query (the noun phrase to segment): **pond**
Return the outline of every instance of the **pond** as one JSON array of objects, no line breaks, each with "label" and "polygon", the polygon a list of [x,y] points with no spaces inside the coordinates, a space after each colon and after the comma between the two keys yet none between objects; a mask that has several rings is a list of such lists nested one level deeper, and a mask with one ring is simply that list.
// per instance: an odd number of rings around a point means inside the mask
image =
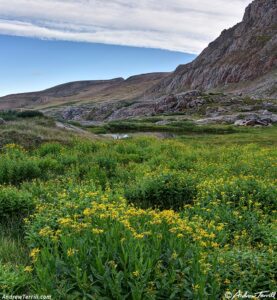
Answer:
[{"label": "pond", "polygon": [[157,137],[162,139],[171,138],[178,136],[178,134],[170,132],[131,132],[127,133],[119,133],[103,134],[99,134],[100,136],[105,137],[111,138],[115,140],[127,139],[132,137],[141,136],[152,136]]}]

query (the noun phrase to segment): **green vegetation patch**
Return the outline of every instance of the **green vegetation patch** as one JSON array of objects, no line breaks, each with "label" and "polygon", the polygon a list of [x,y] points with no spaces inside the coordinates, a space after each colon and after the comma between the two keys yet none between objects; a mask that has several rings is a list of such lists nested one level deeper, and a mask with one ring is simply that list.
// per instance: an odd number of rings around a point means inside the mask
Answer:
[{"label": "green vegetation patch", "polygon": [[224,134],[240,132],[240,129],[233,126],[223,125],[195,125],[193,122],[184,120],[168,120],[168,123],[165,122],[165,125],[155,124],[159,121],[161,121],[164,119],[156,117],[157,118],[149,118],[137,120],[114,121],[98,126],[90,126],[89,129],[91,132],[99,134],[108,133],[118,133],[125,132],[123,133],[136,132],[170,132],[188,134]]},{"label": "green vegetation patch", "polygon": [[233,293],[239,290],[254,293],[258,291],[274,291],[275,287],[276,204],[277,152],[273,137],[277,135],[275,126],[264,129],[251,129],[226,135],[207,134],[185,135],[177,139],[160,140],[152,137],[142,137],[125,140],[71,140],[69,144],[50,142],[29,149],[13,144],[2,147],[0,154],[0,216],[5,222],[0,223],[0,295],[21,293],[50,295],[55,299],[222,299],[227,290]]},{"label": "green vegetation patch", "polygon": [[0,111],[0,118],[1,118],[7,121],[15,120],[18,118],[27,118],[42,117],[43,115],[43,113],[39,111],[34,110],[16,111],[12,110],[8,110],[6,111]]}]

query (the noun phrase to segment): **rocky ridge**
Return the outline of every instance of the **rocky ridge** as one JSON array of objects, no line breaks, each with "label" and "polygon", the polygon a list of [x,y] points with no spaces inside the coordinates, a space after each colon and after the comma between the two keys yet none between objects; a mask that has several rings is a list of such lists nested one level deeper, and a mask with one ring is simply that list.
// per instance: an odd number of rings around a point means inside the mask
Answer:
[{"label": "rocky ridge", "polygon": [[[175,71],[150,90],[149,94],[153,97],[160,95],[172,93],[177,93],[184,90],[198,89],[207,91],[217,88],[238,92],[258,97],[262,96],[265,98],[277,98],[277,0],[254,0],[246,9],[242,22],[227,30],[224,30],[218,38],[214,41],[191,63],[179,66]],[[261,77],[263,77],[261,82],[257,85],[251,83]]]}]

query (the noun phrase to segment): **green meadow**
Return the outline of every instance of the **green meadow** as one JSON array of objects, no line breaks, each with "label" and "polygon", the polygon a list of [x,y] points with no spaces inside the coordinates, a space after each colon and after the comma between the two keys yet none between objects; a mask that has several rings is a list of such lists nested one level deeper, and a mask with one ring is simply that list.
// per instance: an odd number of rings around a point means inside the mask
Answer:
[{"label": "green meadow", "polygon": [[[123,140],[97,139],[81,137],[55,129],[50,120],[35,116],[27,132],[30,138],[28,144],[19,137],[23,126],[28,126],[25,120],[11,120],[0,131],[0,295],[51,295],[52,299],[132,299],[136,300],[153,299],[224,299],[225,293],[271,291],[276,288],[276,214],[277,184],[277,130],[275,126],[267,128],[217,129],[184,131],[174,138],[168,139],[140,136]],[[34,135],[41,137],[32,144]],[[5,132],[13,132],[13,137]]]}]

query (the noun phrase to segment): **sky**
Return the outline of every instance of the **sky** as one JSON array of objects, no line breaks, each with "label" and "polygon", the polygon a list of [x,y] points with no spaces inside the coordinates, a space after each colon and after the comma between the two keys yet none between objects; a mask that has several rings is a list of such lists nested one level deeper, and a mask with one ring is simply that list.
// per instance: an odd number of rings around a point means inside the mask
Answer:
[{"label": "sky", "polygon": [[212,41],[219,35],[222,30],[228,28],[241,21],[245,8],[252,0],[110,0],[0,0],[0,95],[43,89],[60,83],[77,80],[100,79],[105,79],[117,77],[127,77],[131,75],[155,71],[172,71],[180,64],[186,63],[192,60]]}]

